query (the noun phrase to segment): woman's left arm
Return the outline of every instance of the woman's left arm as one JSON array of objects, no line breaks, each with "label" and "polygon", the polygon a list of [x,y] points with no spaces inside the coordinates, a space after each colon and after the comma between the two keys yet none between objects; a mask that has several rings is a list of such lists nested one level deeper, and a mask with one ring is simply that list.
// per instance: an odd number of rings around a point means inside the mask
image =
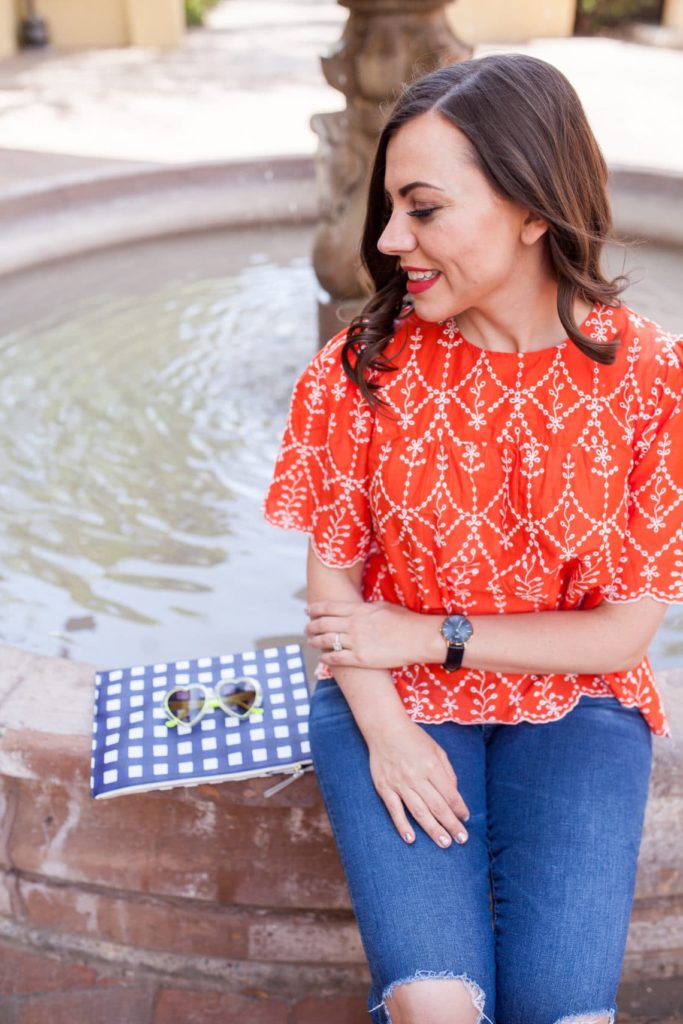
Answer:
[{"label": "woman's left arm", "polygon": [[[632,602],[616,603],[603,602],[592,609],[469,616],[474,632],[466,646],[462,666],[496,672],[552,674],[599,674],[627,671],[641,662],[666,611],[667,605],[649,596]],[[306,630],[311,645],[322,650],[321,660],[329,666],[354,665],[376,668],[391,668],[420,663],[444,663],[447,644],[439,632],[445,615],[420,614],[387,602],[370,602],[353,605],[342,602],[313,602],[308,608],[310,620]],[[340,652],[330,651],[336,633],[340,634],[345,649]]]}]

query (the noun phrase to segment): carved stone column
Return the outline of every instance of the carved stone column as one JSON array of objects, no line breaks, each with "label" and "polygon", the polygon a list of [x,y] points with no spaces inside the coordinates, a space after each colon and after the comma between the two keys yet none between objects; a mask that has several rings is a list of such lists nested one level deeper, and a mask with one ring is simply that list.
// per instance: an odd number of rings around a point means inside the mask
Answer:
[{"label": "carved stone column", "polygon": [[320,222],[313,252],[313,264],[324,293],[319,302],[319,323],[321,343],[338,331],[363,305],[365,289],[360,266],[359,246],[364,216],[369,166],[381,127],[403,84],[437,67],[468,57],[471,52],[455,38],[448,24],[443,0],[338,0],[351,11],[340,43],[333,53],[320,59],[327,82],[345,94],[348,103],[344,111],[314,115],[310,124],[319,137],[317,171],[320,206]]}]

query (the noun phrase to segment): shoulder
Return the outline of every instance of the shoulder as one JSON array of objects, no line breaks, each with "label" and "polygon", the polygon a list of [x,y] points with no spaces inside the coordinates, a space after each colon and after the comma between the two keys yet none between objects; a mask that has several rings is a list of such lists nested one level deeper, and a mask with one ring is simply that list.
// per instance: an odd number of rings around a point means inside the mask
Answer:
[{"label": "shoulder", "polygon": [[321,346],[309,365],[316,368],[319,371],[325,371],[333,373],[336,368],[342,368],[341,358],[343,349],[347,339],[348,329],[346,326]]},{"label": "shoulder", "polygon": [[333,378],[336,372],[343,369],[341,360],[342,352],[347,336],[347,329],[345,328],[330,339],[320,347],[303,370],[301,378],[317,379],[321,385],[326,383],[328,379]]},{"label": "shoulder", "polygon": [[[344,328],[324,344],[315,354],[298,378],[292,399],[293,416],[316,422],[319,427],[331,432],[338,425],[360,418],[368,422],[372,419],[372,411],[359,386],[348,376],[342,361],[342,357],[348,329]],[[351,352],[349,362],[353,365],[354,356]]]},{"label": "shoulder", "polygon": [[342,388],[346,391],[346,382],[351,383],[344,370],[341,358],[347,332],[346,327],[324,344],[315,354],[300,374],[294,389],[294,399],[296,403],[304,403],[308,405],[319,405],[328,401],[331,393]]},{"label": "shoulder", "polygon": [[633,420],[634,436],[632,441],[638,461],[648,452],[662,432],[680,431],[677,424],[681,414],[683,399],[683,336],[671,333],[652,320],[623,305],[620,311],[622,318],[621,340],[622,348],[621,358],[626,360],[627,383],[622,393],[622,401],[627,409],[629,401],[633,399],[635,416]]},{"label": "shoulder", "polygon": [[619,310],[621,344],[626,358],[632,366],[635,374],[644,381],[655,383],[668,378],[673,384],[677,380],[683,384],[683,335],[677,335],[667,330],[654,321],[624,305]]},{"label": "shoulder", "polygon": [[[325,343],[306,367],[302,376],[319,387],[327,389],[337,400],[344,396],[358,398],[363,397],[360,388],[347,374],[342,359],[348,336],[348,328],[344,328]],[[412,320],[407,319],[393,335],[389,337],[381,352],[381,360],[391,364],[392,370],[399,369],[408,356],[408,341],[423,340],[420,330]],[[383,371],[369,368],[365,373],[367,380],[381,384],[389,379],[392,371]],[[357,353],[352,345],[346,352],[346,360],[352,367],[355,363]],[[436,325],[426,325],[431,328]]]},{"label": "shoulder", "polygon": [[[349,403],[371,410],[357,383],[348,376],[342,360],[348,336],[348,327],[345,327],[326,342],[313,357],[300,376],[296,388],[298,400],[307,399],[334,405]],[[412,315],[403,319],[396,330],[388,339],[381,352],[381,361],[390,365],[388,370],[369,368],[365,371],[366,379],[381,386],[390,382],[396,370],[400,370],[409,359],[415,348],[421,348],[424,343],[440,333],[440,325],[419,321]],[[354,347],[350,346],[346,351],[346,361],[353,367],[357,354]]]}]

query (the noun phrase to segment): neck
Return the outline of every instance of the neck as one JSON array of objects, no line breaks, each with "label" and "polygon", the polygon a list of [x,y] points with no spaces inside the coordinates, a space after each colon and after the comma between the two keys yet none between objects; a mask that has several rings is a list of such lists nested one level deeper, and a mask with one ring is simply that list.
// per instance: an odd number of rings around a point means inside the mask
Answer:
[{"label": "neck", "polygon": [[[557,311],[557,283],[553,278],[543,282],[535,282],[533,288],[524,289],[517,286],[513,297],[465,310],[456,317],[460,331],[469,341],[483,349],[516,353],[525,353],[559,345],[567,336]],[[589,315],[591,305],[581,300],[576,300],[573,313],[575,320],[579,325]]]}]

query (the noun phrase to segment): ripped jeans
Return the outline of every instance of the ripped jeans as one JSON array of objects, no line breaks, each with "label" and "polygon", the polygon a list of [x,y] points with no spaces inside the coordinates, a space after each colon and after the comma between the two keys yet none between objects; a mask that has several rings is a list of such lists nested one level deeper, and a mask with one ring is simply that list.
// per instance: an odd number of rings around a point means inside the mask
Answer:
[{"label": "ripped jeans", "polygon": [[392,1024],[386,1000],[398,983],[433,977],[459,978],[466,984],[481,1020],[495,1024],[554,1024],[566,1017],[615,1017],[617,992],[625,950],[652,758],[652,733],[637,708],[626,708],[614,697],[581,697],[575,708],[556,722],[466,725],[450,722],[420,725],[445,749],[458,778],[458,787],[470,811],[468,842],[440,849],[406,811],[417,838],[411,845],[402,840],[372,782],[366,743],[334,678],[319,680],[311,698],[310,741],[317,778],[338,847],[371,976],[368,1008],[372,1024]]}]

